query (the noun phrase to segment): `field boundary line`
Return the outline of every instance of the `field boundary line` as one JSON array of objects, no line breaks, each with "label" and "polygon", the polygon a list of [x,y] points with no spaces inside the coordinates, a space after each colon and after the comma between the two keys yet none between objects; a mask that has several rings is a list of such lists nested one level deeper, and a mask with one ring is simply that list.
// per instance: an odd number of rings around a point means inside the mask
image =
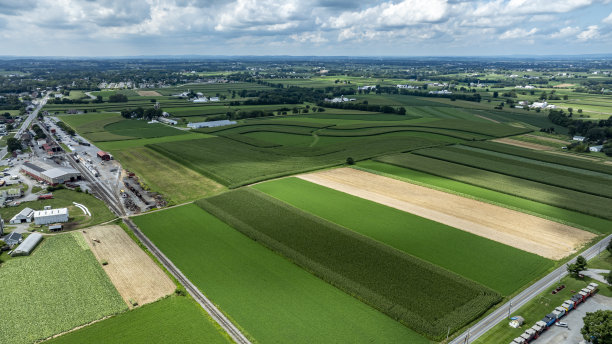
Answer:
[{"label": "field boundary line", "polygon": [[164,266],[185,288],[194,299],[226,332],[230,336],[234,342],[241,344],[252,344],[249,340],[199,289],[172,263],[170,259],[165,256],[153,243],[150,239],[147,238],[130,218],[124,218],[126,224],[138,238],[149,250]]}]

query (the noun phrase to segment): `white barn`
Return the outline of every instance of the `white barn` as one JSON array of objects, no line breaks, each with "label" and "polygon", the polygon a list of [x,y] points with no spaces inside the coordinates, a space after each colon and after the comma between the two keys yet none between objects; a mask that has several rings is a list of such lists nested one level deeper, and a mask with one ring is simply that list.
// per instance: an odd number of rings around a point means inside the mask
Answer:
[{"label": "white barn", "polygon": [[191,123],[191,122],[187,124],[187,127],[194,129],[202,128],[206,128],[223,126],[236,124],[238,122],[227,120],[219,120],[217,121],[201,122]]},{"label": "white barn", "polygon": [[34,220],[35,224],[40,225],[44,225],[54,223],[68,222],[69,216],[67,208],[50,209],[46,209],[39,211],[34,211]]},{"label": "white barn", "polygon": [[29,223],[32,222],[33,217],[34,213],[34,210],[28,207],[27,207],[23,209],[17,214],[11,218],[10,223],[11,224]]}]

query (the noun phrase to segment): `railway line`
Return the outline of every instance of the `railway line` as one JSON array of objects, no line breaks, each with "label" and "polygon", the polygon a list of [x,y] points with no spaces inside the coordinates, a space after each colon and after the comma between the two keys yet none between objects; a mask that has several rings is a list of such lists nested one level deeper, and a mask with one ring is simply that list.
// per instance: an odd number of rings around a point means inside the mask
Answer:
[{"label": "railway line", "polygon": [[204,309],[229,335],[236,343],[243,344],[249,344],[251,343],[231,321],[230,322],[217,307],[193,285],[181,271],[154,245],[140,230],[133,222],[130,218],[123,218],[126,224],[138,238],[149,250],[164,266],[185,288],[189,293]]}]

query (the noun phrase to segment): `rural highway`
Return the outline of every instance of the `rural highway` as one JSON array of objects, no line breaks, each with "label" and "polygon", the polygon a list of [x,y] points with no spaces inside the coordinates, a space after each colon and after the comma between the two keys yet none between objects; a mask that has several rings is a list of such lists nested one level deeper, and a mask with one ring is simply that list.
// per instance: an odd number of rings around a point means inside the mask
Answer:
[{"label": "rural highway", "polygon": [[[504,321],[508,319],[509,310],[513,311],[519,308],[548,288],[560,281],[560,279],[568,274],[566,265],[564,264],[535,283],[527,288],[516,296],[474,325],[451,341],[450,344],[465,344],[470,343],[478,338],[500,322]],[[609,235],[580,254],[588,260],[597,256],[601,251],[605,249],[608,243],[612,238],[612,235]],[[568,264],[576,262],[574,257]]]},{"label": "rural highway", "polygon": [[[34,111],[26,118],[18,130],[14,137],[19,138],[21,134],[25,131],[36,117],[38,113],[46,103],[48,99],[48,95],[41,99],[38,105]],[[0,151],[0,158],[4,158],[8,151],[8,149],[5,145]]]},{"label": "rural highway", "polygon": [[230,336],[236,343],[243,344],[250,344],[250,342],[231,321],[229,321],[221,311],[189,281],[186,277],[138,228],[131,219],[126,217],[124,221],[128,227],[132,230],[137,237],[164,266],[185,288],[189,293],[204,309]]}]

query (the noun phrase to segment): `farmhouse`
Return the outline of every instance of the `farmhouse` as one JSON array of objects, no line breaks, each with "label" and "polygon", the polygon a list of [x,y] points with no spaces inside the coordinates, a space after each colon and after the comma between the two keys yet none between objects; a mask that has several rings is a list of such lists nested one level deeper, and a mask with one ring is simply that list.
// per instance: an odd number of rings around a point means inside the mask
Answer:
[{"label": "farmhouse", "polygon": [[34,216],[33,214],[35,224],[40,225],[44,225],[52,223],[68,222],[68,209],[66,208],[51,209],[50,206],[46,206],[44,210],[38,211],[34,211]]},{"label": "farmhouse", "polygon": [[202,98],[197,98],[192,101],[194,103],[204,103],[209,101],[207,97],[200,97]]},{"label": "farmhouse", "polygon": [[7,245],[12,246],[17,244],[21,242],[22,240],[22,236],[21,234],[14,231],[10,233],[4,238],[4,241]]},{"label": "farmhouse", "polygon": [[54,168],[44,167],[30,163],[31,162],[27,162],[22,165],[21,171],[25,173],[31,177],[37,180],[43,181],[47,183],[52,185],[59,184],[63,183],[67,181],[73,181],[81,179],[81,174],[76,170],[72,168],[64,167],[58,167]]},{"label": "farmhouse", "polygon": [[236,124],[238,122],[227,120],[220,120],[218,121],[201,122],[191,123],[191,122],[187,124],[187,127],[194,129],[203,128],[207,128],[224,126]]},{"label": "farmhouse", "polygon": [[42,239],[43,238],[42,234],[35,232],[31,234],[16,248],[12,254],[12,256],[14,256],[29,255]]},{"label": "farmhouse", "polygon": [[12,224],[28,223],[32,222],[32,221],[34,214],[34,210],[28,207],[22,209],[19,213],[12,217],[9,223]]},{"label": "farmhouse", "polygon": [[572,140],[582,142],[586,139],[584,136],[573,136]]},{"label": "farmhouse", "polygon": [[175,120],[174,120],[162,117],[160,117],[159,116],[158,121],[167,124],[173,125],[177,125],[179,123]]}]

